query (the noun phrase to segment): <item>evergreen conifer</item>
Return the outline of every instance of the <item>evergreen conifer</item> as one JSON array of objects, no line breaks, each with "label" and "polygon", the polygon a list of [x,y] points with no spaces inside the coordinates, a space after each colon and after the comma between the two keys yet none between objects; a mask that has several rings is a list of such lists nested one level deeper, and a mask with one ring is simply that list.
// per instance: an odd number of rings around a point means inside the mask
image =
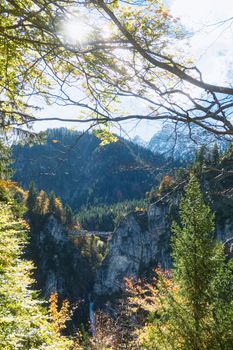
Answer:
[{"label": "evergreen conifer", "polygon": [[144,344],[146,349],[167,350],[232,350],[233,338],[233,277],[230,264],[226,262],[222,245],[214,239],[214,216],[208,206],[204,203],[197,179],[192,175],[189,183],[186,188],[185,195],[180,204],[180,225],[174,223],[173,227],[172,250],[173,261],[172,280],[167,279],[160,275],[155,294],[156,298],[155,316],[149,326],[145,327]]}]

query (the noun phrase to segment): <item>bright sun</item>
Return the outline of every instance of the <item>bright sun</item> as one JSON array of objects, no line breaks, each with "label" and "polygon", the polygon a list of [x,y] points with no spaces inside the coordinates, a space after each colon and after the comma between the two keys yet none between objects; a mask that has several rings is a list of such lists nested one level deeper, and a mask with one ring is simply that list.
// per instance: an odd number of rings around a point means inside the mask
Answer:
[{"label": "bright sun", "polygon": [[72,44],[82,44],[88,41],[93,31],[93,28],[89,25],[86,22],[82,17],[75,17],[70,19],[66,22],[63,25],[62,31],[67,41],[68,41]]},{"label": "bright sun", "polygon": [[[65,22],[63,22],[62,29],[63,34],[65,39],[71,44],[76,45],[74,44],[82,45],[86,43],[98,33],[99,38],[106,40],[112,36],[113,32],[111,26],[107,23],[99,23],[96,21],[95,25],[91,25],[86,17],[82,16],[74,16],[70,18]],[[100,30],[101,27],[101,32]]]}]

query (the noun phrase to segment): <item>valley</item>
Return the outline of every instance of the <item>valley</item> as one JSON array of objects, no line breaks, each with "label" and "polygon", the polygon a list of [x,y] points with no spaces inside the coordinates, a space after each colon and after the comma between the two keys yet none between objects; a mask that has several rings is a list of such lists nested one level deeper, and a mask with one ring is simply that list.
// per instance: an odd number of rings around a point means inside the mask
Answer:
[{"label": "valley", "polygon": [[[36,185],[30,187],[29,192],[34,202],[30,202],[28,217],[31,228],[31,238],[28,250],[29,257],[35,262],[37,268],[35,274],[36,288],[40,290],[43,297],[47,298],[56,291],[61,299],[68,299],[72,304],[80,303],[73,315],[74,326],[84,324],[87,330],[91,320],[90,332],[94,333],[93,314],[95,309],[105,310],[109,302],[115,305],[125,289],[124,278],[149,278],[153,268],[160,266],[164,270],[172,268],[171,247],[170,243],[172,222],[177,219],[180,200],[190,172],[195,171],[200,179],[207,200],[216,214],[216,224],[215,237],[223,242],[231,239],[233,235],[233,196],[231,190],[231,176],[218,180],[218,169],[231,167],[232,157],[231,151],[223,155],[219,154],[217,159],[211,158],[211,149],[197,153],[196,158],[190,169],[187,161],[186,168],[177,165],[176,161],[154,153],[121,139],[120,154],[117,144],[106,146],[99,146],[99,141],[90,135],[86,136],[85,142],[72,147],[72,153],[67,153],[64,162],[60,163],[59,156],[80,134],[63,129],[48,130],[48,140],[40,145],[31,146],[17,146],[14,150],[15,161],[14,165],[15,171],[14,178],[27,187],[33,181]],[[42,189],[50,191],[57,190],[63,201],[58,203],[54,194],[47,195]],[[87,184],[69,181],[69,177],[86,180]],[[112,172],[107,174],[108,163],[110,161]],[[24,166],[27,166],[27,177],[24,176]],[[114,168],[123,170],[114,175]],[[207,172],[204,167],[216,168]],[[81,200],[87,194],[86,203]],[[95,183],[90,182],[94,175]],[[68,196],[72,192],[72,201]],[[121,196],[114,195],[121,192]],[[93,170],[87,170],[91,166]],[[89,175],[85,178],[84,173]]]}]

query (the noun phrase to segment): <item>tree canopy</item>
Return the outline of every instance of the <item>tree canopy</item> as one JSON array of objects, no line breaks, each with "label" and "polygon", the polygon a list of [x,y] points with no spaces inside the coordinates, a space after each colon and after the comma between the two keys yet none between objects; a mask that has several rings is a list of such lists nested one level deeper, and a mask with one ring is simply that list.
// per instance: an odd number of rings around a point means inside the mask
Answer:
[{"label": "tree canopy", "polygon": [[[204,81],[201,72],[181,48],[182,38],[187,34],[178,19],[173,17],[160,0],[131,1],[75,0],[26,0],[3,0],[0,5],[0,53],[1,125],[4,130],[15,127],[17,132],[39,118],[33,110],[43,97],[47,102],[62,105],[72,105],[77,107],[77,115],[64,119],[65,121],[88,122],[95,124],[117,123],[128,119],[165,120],[190,124],[194,123],[209,131],[221,136],[232,137],[233,129],[231,117],[233,104],[232,100],[233,92],[231,81],[225,86],[210,84]],[[136,105],[143,101],[143,112],[128,112],[124,107],[130,97]],[[68,36],[68,24],[79,23],[79,32],[74,40]],[[53,120],[64,120],[54,116]],[[39,120],[48,120],[46,116]]]}]

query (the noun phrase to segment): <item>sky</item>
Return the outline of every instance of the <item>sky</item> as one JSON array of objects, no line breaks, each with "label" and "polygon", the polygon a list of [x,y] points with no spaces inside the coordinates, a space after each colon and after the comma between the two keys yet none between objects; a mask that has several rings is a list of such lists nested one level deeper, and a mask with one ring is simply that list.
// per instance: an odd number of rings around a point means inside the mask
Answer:
[{"label": "sky", "polygon": [[[203,73],[203,79],[210,83],[226,84],[229,79],[230,67],[233,71],[233,21],[229,21],[225,23],[220,23],[233,16],[233,0],[167,0],[166,2],[172,15],[180,18],[182,24],[193,34],[189,39],[187,49],[187,54],[193,57],[198,67]],[[122,132],[122,136],[133,138],[137,135],[148,142],[157,130],[161,127],[161,123],[154,123],[150,121],[142,121],[138,123],[129,121],[122,126],[126,133]],[[77,113],[73,107],[45,106],[42,113],[48,117],[73,117]],[[64,123],[44,122],[40,122],[35,125],[35,131],[43,130],[49,127],[59,127],[64,126],[81,130],[85,129],[83,125]],[[143,110],[142,105],[137,108]]]},{"label": "sky", "polygon": [[221,22],[232,17],[233,18],[233,0],[194,0],[196,1],[188,0],[170,0],[170,11],[176,16],[180,17],[182,22],[189,31],[197,33],[189,40],[190,44],[190,52],[196,60],[196,62],[204,73],[203,78],[211,83],[216,83],[223,84],[227,83],[229,67],[233,65],[233,20],[223,24]]}]

